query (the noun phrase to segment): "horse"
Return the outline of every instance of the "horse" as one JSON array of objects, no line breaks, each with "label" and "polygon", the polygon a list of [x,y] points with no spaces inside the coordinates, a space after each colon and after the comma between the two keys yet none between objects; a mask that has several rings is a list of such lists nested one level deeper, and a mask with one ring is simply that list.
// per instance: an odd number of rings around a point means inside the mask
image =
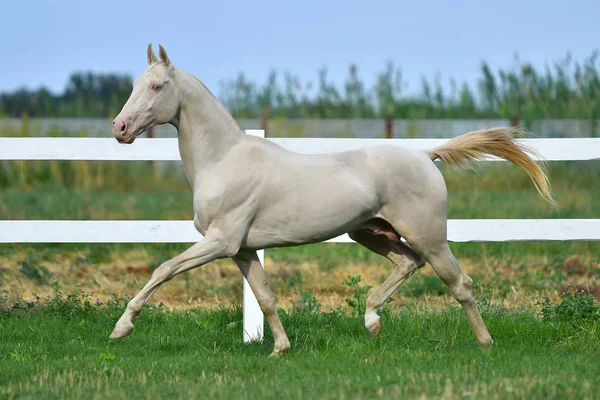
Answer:
[{"label": "horse", "polygon": [[367,298],[364,323],[371,336],[377,335],[381,328],[379,312],[386,301],[399,286],[428,262],[463,308],[479,345],[490,347],[493,341],[481,317],[472,291],[473,281],[463,270],[451,252],[447,240],[447,191],[445,181],[434,160],[439,159],[447,165],[454,166],[491,156],[500,157],[523,168],[542,197],[552,203],[553,199],[547,175],[542,164],[538,165],[527,153],[533,152],[512,138],[519,132],[518,128],[493,128],[466,133],[430,150],[411,150],[396,146],[373,146],[350,151],[308,155],[292,152],[265,139],[245,134],[224,106],[199,79],[173,64],[163,46],[159,45],[159,60],[149,44],[147,50],[148,68],[134,81],[131,95],[113,122],[113,134],[119,143],[132,144],[139,134],[158,124],[171,124],[178,130],[178,145],[184,170],[193,192],[194,226],[204,237],[179,255],[161,264],[138,294],[130,300],[110,336],[114,339],[129,335],[135,329],[132,320],[162,284],[183,272],[203,265],[215,259],[231,258],[246,278],[267,320],[274,339],[273,356],[289,352],[290,343],[277,313],[275,299],[257,253],[260,249],[316,243],[348,233],[351,239],[390,260],[395,267],[390,277]]}]

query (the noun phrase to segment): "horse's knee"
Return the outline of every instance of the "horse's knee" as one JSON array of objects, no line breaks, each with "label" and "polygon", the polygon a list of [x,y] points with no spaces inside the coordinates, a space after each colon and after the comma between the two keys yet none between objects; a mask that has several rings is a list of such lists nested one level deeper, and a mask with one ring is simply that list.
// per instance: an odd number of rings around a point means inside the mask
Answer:
[{"label": "horse's knee", "polygon": [[461,304],[466,303],[470,303],[474,301],[474,297],[472,288],[473,286],[473,281],[469,276],[462,274],[457,281],[453,284],[449,286],[456,300]]}]

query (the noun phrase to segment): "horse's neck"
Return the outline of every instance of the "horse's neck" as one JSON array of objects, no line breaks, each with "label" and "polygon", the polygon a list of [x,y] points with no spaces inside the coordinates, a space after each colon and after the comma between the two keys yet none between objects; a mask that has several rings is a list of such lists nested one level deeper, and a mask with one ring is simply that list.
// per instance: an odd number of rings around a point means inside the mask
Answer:
[{"label": "horse's neck", "polygon": [[181,100],[181,108],[177,123],[179,148],[184,168],[190,184],[194,186],[198,172],[211,166],[222,160],[226,153],[242,139],[244,134],[233,118],[225,108],[199,80],[183,71],[179,70],[179,84],[182,89],[183,96]]}]

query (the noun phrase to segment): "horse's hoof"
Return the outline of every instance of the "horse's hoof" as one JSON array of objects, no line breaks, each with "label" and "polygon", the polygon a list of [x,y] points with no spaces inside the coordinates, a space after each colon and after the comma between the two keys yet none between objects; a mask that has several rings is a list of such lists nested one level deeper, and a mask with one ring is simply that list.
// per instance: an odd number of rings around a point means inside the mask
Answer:
[{"label": "horse's hoof", "polygon": [[288,346],[280,349],[274,349],[272,353],[270,354],[269,358],[278,358],[284,355],[290,351],[290,348],[288,343]]},{"label": "horse's hoof", "polygon": [[109,338],[114,339],[125,337],[129,335],[130,335],[134,328],[133,324],[130,324],[130,326],[116,326],[109,337]]},{"label": "horse's hoof", "polygon": [[272,358],[274,359],[282,357],[288,353],[290,351],[288,350],[284,351],[274,351],[270,354],[268,358],[270,359]]},{"label": "horse's hoof", "polygon": [[377,319],[373,324],[368,327],[368,330],[371,337],[374,337],[378,335],[380,331],[381,327],[381,324],[380,319]]}]

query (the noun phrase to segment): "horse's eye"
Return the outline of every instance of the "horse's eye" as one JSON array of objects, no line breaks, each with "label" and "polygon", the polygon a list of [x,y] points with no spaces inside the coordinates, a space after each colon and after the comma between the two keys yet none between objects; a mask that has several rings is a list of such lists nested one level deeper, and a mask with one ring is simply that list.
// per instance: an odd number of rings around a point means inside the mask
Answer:
[{"label": "horse's eye", "polygon": [[153,85],[152,88],[154,91],[158,91],[163,87],[160,85]]}]

